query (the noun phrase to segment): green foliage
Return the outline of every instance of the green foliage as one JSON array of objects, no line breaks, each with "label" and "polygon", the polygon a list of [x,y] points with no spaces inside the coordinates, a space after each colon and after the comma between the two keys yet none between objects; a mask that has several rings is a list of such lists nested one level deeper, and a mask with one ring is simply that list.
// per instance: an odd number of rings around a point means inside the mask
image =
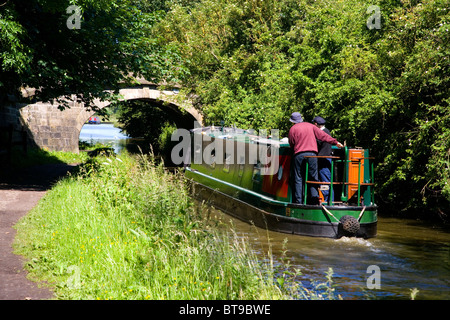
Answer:
[{"label": "green foliage", "polygon": [[14,246],[17,253],[28,256],[26,266],[33,277],[47,282],[53,286],[57,299],[182,299],[273,299],[286,298],[273,283],[270,269],[259,261],[246,242],[240,237],[218,232],[217,226],[206,219],[205,215],[193,205],[182,177],[170,174],[148,157],[131,157],[123,155],[119,158],[95,158],[84,164],[79,173],[59,182],[39,203],[37,207],[17,224],[18,234]]},{"label": "green foliage", "polygon": [[171,128],[176,129],[177,125],[183,125],[178,120],[182,119],[178,113],[160,104],[147,101],[130,101],[119,104],[118,120],[121,128],[125,130],[129,136],[143,139],[142,146],[145,152],[149,150],[150,146],[155,153],[167,152],[170,155],[169,145],[168,144],[167,137],[170,142],[170,135],[167,131]]},{"label": "green foliage", "polygon": [[[371,16],[367,2],[359,0],[281,0],[191,0],[132,1],[128,0],[101,1],[85,0],[19,0],[7,2],[0,7],[0,101],[22,86],[38,88],[36,99],[47,100],[75,93],[80,100],[89,104],[95,98],[112,98],[105,88],[117,88],[118,82],[133,82],[134,76],[143,76],[150,80],[182,83],[185,94],[193,100],[196,107],[203,113],[205,124],[221,123],[256,129],[279,129],[285,136],[290,126],[288,119],[290,112],[300,111],[307,121],[318,115],[323,115],[332,134],[349,145],[369,148],[376,159],[377,199],[383,211],[394,207],[396,211],[435,212],[445,219],[450,211],[449,161],[450,147],[449,137],[450,39],[450,9],[446,0],[400,1],[381,0],[370,2],[381,9],[381,29],[368,29],[367,21]],[[69,4],[79,5],[82,15],[81,29],[70,30],[65,26],[69,15],[64,11]]]},{"label": "green foliage", "polygon": [[[120,82],[133,82],[135,77],[144,77],[148,80],[160,81],[164,80],[169,81],[176,80],[179,73],[183,73],[183,69],[179,64],[179,54],[169,46],[162,46],[155,37],[151,37],[150,27],[163,16],[163,12],[157,10],[166,8],[164,3],[142,0],[138,1],[122,0],[109,1],[65,0],[48,1],[44,0],[8,1],[0,7],[0,64],[2,68],[0,72],[0,95],[16,94],[20,86],[37,88],[35,98],[42,101],[49,101],[76,93],[78,100],[84,102],[88,105],[96,98],[104,99],[116,97],[104,89],[112,88],[116,89]],[[67,22],[73,13],[67,13],[66,8],[70,5],[76,5],[80,8],[81,24],[79,29],[68,29]]]},{"label": "green foliage", "polygon": [[162,127],[161,128],[161,132],[158,137],[158,146],[162,155],[166,165],[174,166],[174,164],[168,159],[171,159],[171,154],[172,150],[177,143],[178,145],[178,141],[172,141],[171,138],[173,133],[177,130],[176,126],[167,121],[166,121]]},{"label": "green foliage", "polygon": [[15,19],[14,12],[13,12],[7,8],[1,13],[0,28],[1,31],[0,36],[0,41],[3,49],[0,56],[2,64],[2,69],[5,71],[17,70],[18,72],[22,72],[28,62],[28,54],[20,40],[24,32],[23,28]]},{"label": "green foliage", "polygon": [[369,30],[366,24],[371,15],[367,2],[356,0],[336,1],[318,0],[313,2],[304,0],[262,1],[251,0],[241,1],[205,0],[194,6],[173,5],[172,9],[154,30],[165,35],[165,42],[179,49],[190,76],[183,81],[185,92],[194,94],[196,106],[202,111],[206,123],[218,123],[223,119],[227,125],[255,128],[278,128],[284,136],[290,127],[288,117],[292,111],[301,111],[307,121],[318,115],[324,116],[333,135],[350,145],[369,148],[376,159],[376,173],[378,201],[385,213],[390,207],[397,211],[424,212],[437,212],[444,220],[450,209],[449,174],[450,141],[449,106],[450,9],[447,1],[375,1],[370,4],[380,6],[381,28]]}]

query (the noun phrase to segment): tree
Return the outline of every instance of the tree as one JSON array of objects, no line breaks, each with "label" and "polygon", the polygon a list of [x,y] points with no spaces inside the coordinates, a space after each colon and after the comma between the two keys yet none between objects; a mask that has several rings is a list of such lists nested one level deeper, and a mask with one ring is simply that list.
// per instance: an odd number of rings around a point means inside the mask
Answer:
[{"label": "tree", "polygon": [[[391,142],[390,150],[386,154],[386,160],[378,167],[386,179],[382,190],[387,196],[386,201],[400,203],[404,207],[422,211],[437,210],[443,218],[448,219],[450,208],[450,132],[450,60],[450,14],[447,1],[425,1],[418,3],[411,1],[403,1],[401,6],[394,9],[384,38],[379,43],[378,57],[383,63],[383,71],[397,100],[395,108],[389,111],[389,126],[393,128],[385,136],[387,141]],[[397,192],[387,192],[393,189]]]},{"label": "tree", "polygon": [[[156,9],[164,8],[164,2],[157,2],[153,6],[151,1],[142,0],[138,1],[124,0],[105,1],[91,0],[22,0],[6,1],[0,8],[0,64],[2,68],[0,72],[0,95],[4,98],[7,94],[19,96],[18,90],[22,87],[36,88],[35,99],[45,101],[76,94],[78,100],[89,106],[95,98],[106,99],[113,96],[104,89],[117,89],[119,84],[133,82],[136,77],[143,77],[156,82],[164,80],[169,81],[176,80],[177,75],[183,72],[178,54],[169,46],[162,46],[157,38],[149,37],[151,26],[163,16],[163,12]],[[73,22],[74,18],[80,20],[77,27]],[[67,10],[71,4],[76,10]]]},{"label": "tree", "polygon": [[275,128],[286,134],[290,124],[287,120],[292,111],[301,111],[307,121],[318,115],[325,117],[333,135],[353,146],[369,147],[376,158],[377,190],[378,201],[384,211],[394,208],[397,214],[407,212],[432,212],[446,219],[445,213],[450,211],[450,151],[449,100],[450,14],[447,1],[437,0],[412,1],[408,0],[394,1],[385,0],[370,2],[378,7],[381,15],[380,28],[367,28],[367,21],[371,14],[368,3],[360,0],[316,1],[297,0],[267,1],[245,0],[204,0],[196,6],[174,5],[167,15],[154,29],[166,35],[165,42],[178,48],[189,71],[189,78],[183,79],[184,90],[196,97],[197,107],[203,111],[205,123],[219,123],[222,119],[227,124],[250,128]]}]

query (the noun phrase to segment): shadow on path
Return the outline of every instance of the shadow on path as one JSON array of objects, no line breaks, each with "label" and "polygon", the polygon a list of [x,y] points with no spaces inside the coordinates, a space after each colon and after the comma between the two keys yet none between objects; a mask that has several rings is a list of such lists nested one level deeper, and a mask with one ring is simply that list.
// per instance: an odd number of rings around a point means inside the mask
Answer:
[{"label": "shadow on path", "polygon": [[51,187],[55,183],[62,177],[77,166],[60,163],[55,164],[47,164],[34,166],[23,169],[14,169],[4,167],[0,169],[0,300],[36,300],[49,299],[53,298],[53,293],[47,288],[41,288],[34,282],[27,279],[27,272],[23,269],[24,261],[23,257],[14,254],[12,246],[16,232],[13,226],[32,209]]}]

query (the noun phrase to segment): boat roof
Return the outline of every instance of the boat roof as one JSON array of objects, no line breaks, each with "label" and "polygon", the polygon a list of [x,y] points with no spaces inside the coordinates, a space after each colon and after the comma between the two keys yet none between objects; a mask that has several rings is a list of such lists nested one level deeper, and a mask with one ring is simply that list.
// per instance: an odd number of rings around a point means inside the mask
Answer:
[{"label": "boat roof", "polygon": [[273,138],[270,136],[263,136],[257,135],[257,131],[253,129],[244,129],[233,127],[210,126],[208,127],[203,127],[191,129],[192,133],[207,135],[216,139],[232,140],[241,141],[249,143],[255,143],[275,146],[280,147],[290,147],[287,137],[280,139]]}]

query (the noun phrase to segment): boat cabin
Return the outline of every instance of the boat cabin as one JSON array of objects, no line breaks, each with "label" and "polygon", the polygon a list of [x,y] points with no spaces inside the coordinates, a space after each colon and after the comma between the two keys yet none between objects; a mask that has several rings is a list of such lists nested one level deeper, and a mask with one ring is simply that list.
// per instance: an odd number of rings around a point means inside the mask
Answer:
[{"label": "boat cabin", "polygon": [[[213,127],[192,129],[192,149],[190,167],[211,177],[283,202],[292,203],[292,188],[290,182],[290,170],[292,151],[286,137],[280,140],[265,136],[257,135],[252,131],[235,128]],[[367,149],[345,147],[341,149],[332,146],[333,155],[325,158],[331,158],[331,182],[325,182],[313,181],[306,176],[306,184],[318,186],[322,203],[332,206],[342,204],[348,205],[369,206],[374,204],[373,179],[373,165]],[[329,189],[334,196],[329,198],[328,203],[323,202],[322,189]],[[308,189],[306,186],[304,200],[307,205]]]}]

